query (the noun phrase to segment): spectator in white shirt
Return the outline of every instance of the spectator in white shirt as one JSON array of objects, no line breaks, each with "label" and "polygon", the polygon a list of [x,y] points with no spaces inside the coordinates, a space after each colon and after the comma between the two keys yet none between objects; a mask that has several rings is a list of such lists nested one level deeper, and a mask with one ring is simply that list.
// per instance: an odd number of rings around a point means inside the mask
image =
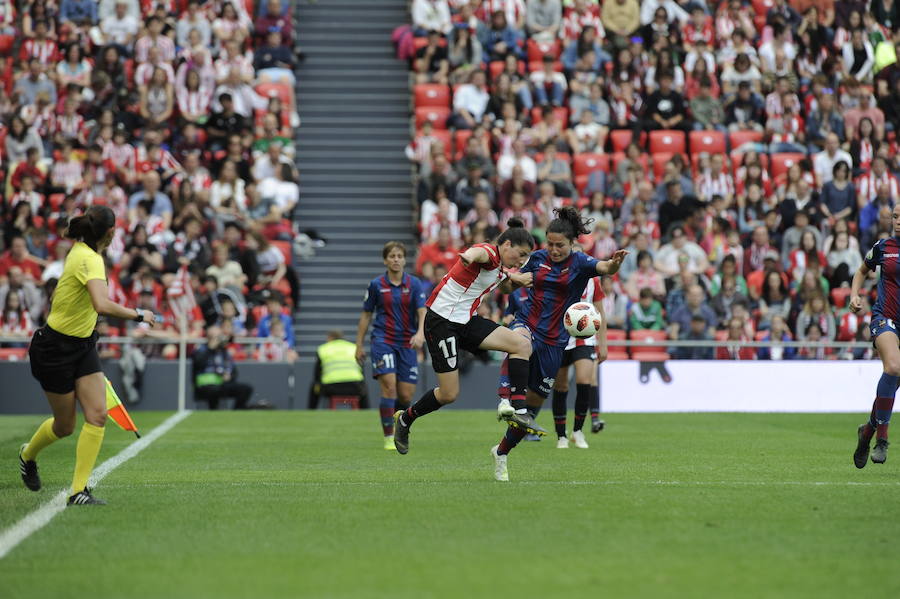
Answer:
[{"label": "spectator in white shirt", "polygon": [[452,26],[450,10],[447,0],[414,0],[411,11],[413,24],[417,35],[423,36],[428,30],[435,30],[445,34],[449,33]]},{"label": "spectator in white shirt", "polygon": [[524,180],[535,184],[537,178],[537,166],[534,160],[525,153],[525,144],[523,140],[518,139],[512,143],[513,153],[502,156],[497,163],[497,172],[501,182],[504,182],[512,177],[513,169],[517,166],[521,168]]},{"label": "spectator in white shirt", "polygon": [[112,14],[102,19],[100,25],[100,29],[103,34],[105,44],[115,44],[125,47],[130,47],[136,36],[139,30],[139,24],[137,18],[128,13],[128,4],[123,0],[116,0],[115,9]]},{"label": "spectator in white shirt", "polygon": [[853,164],[852,157],[845,151],[840,149],[840,144],[838,136],[834,133],[829,133],[825,139],[825,150],[814,155],[813,164],[814,172],[816,176],[816,182],[820,189],[826,183],[832,180],[834,165],[842,161],[846,162],[852,169]]},{"label": "spectator in white shirt", "polygon": [[471,129],[480,123],[487,107],[490,97],[485,88],[486,80],[485,73],[479,70],[473,72],[469,83],[461,85],[454,95],[453,103],[454,113],[453,120],[456,128]]}]

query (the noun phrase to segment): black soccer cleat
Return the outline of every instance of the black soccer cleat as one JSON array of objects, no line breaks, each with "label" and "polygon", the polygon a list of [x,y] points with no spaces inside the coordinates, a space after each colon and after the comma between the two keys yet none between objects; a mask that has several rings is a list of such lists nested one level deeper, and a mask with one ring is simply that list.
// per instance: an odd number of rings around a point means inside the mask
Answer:
[{"label": "black soccer cleat", "polygon": [[86,487],[86,488],[79,492],[70,496],[67,502],[67,506],[80,505],[106,505],[106,502],[93,496],[90,489]]},{"label": "black soccer cleat", "polygon": [[514,413],[505,419],[510,426],[523,430],[527,433],[542,436],[546,435],[547,431],[536,423],[533,416],[529,413]]},{"label": "black soccer cleat", "polygon": [[410,427],[404,424],[401,418],[405,411],[396,411],[394,415],[394,445],[399,454],[404,455],[408,453],[409,445],[409,435]]},{"label": "black soccer cleat", "polygon": [[20,447],[19,458],[20,473],[24,484],[29,489],[33,491],[38,491],[41,489],[42,485],[38,470],[37,463],[33,460],[26,461],[22,456],[22,452],[27,445],[28,444],[24,444]]},{"label": "black soccer cleat", "polygon": [[592,420],[591,427],[591,432],[595,434],[605,429],[605,421],[598,419],[594,419],[596,420]]},{"label": "black soccer cleat", "polygon": [[871,454],[871,459],[873,463],[881,464],[885,463],[887,456],[887,452],[889,445],[888,439],[876,439],[875,446]]},{"label": "black soccer cleat", "polygon": [[863,469],[866,465],[869,457],[871,437],[865,435],[866,424],[863,424],[858,427],[858,443],[853,455],[854,465],[859,469]]}]

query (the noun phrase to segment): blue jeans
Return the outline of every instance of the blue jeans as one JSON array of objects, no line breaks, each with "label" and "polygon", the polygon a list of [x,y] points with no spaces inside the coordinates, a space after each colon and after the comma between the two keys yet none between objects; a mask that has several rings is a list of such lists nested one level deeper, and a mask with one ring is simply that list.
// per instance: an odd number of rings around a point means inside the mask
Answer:
[{"label": "blue jeans", "polygon": [[547,88],[549,85],[550,91],[549,101],[551,101],[554,106],[561,106],[564,99],[564,94],[562,86],[557,83],[550,83],[552,84],[547,84],[535,86],[534,93],[534,99],[537,104],[542,105],[548,104],[548,97]]}]

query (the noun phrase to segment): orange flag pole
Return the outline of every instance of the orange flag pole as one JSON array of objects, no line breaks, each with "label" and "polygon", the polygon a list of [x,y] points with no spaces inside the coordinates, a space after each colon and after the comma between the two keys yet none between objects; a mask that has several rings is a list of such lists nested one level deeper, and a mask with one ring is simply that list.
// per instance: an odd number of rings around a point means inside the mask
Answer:
[{"label": "orange flag pole", "polygon": [[105,380],[106,386],[106,404],[108,412],[108,417],[118,424],[124,430],[134,432],[137,438],[141,436],[137,428],[125,407],[117,395],[110,382],[107,377]]}]

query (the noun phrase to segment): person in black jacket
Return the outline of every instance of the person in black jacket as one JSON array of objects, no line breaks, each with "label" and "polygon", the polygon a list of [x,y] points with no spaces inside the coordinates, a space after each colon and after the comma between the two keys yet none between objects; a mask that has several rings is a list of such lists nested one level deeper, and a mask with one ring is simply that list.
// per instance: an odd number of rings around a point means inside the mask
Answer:
[{"label": "person in black jacket", "polygon": [[196,350],[192,356],[195,400],[207,401],[211,410],[216,410],[221,399],[231,398],[235,399],[234,409],[247,409],[249,400],[254,390],[250,385],[237,381],[237,368],[227,349],[228,339],[218,325],[211,325],[206,328],[207,343]]}]

